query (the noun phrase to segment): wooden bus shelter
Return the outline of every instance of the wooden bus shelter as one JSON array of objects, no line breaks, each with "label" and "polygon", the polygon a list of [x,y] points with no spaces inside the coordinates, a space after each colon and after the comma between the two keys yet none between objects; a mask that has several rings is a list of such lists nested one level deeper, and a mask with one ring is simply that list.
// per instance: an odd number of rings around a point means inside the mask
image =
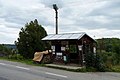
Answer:
[{"label": "wooden bus shelter", "polygon": [[69,63],[78,64],[79,66],[83,66],[85,61],[84,62],[85,56],[89,51],[90,51],[94,53],[96,53],[96,41],[89,36],[85,33],[66,33],[64,34],[52,34],[47,36],[42,39],[44,41],[50,41],[51,45],[52,55],[52,60],[53,62],[69,64]]}]

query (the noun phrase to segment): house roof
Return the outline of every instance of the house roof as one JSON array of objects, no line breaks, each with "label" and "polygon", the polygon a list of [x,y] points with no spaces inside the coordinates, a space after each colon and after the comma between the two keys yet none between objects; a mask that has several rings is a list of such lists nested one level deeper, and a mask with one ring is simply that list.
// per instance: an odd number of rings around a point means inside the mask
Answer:
[{"label": "house roof", "polygon": [[88,35],[84,32],[80,33],[71,33],[57,34],[51,34],[43,38],[42,40],[49,40],[47,41],[56,40],[77,40],[81,39],[84,35]]}]

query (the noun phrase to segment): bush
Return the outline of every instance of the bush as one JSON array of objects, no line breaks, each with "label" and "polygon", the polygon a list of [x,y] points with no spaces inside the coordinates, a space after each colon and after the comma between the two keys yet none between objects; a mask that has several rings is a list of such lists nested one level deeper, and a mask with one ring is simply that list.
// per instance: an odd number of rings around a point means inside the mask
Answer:
[{"label": "bush", "polygon": [[2,56],[6,56],[12,53],[12,50],[8,48],[3,45],[0,44],[0,55]]},{"label": "bush", "polygon": [[120,65],[117,65],[112,67],[112,71],[116,72],[120,72]]},{"label": "bush", "polygon": [[[95,54],[91,52],[89,53],[87,53],[85,57],[85,59],[86,63],[85,63],[87,71],[98,71],[104,72],[106,70],[106,66],[104,64],[101,57],[98,53],[96,54]],[[91,69],[92,70],[90,70],[90,69]]]},{"label": "bush", "polygon": [[106,66],[104,64],[100,55],[98,53],[95,57],[95,62],[94,69],[95,67],[97,71],[105,72],[104,71],[106,70]]},{"label": "bush", "polygon": [[12,54],[14,55],[9,55],[8,58],[11,59],[20,60],[24,60],[23,56],[22,56],[19,54]]},{"label": "bush", "polygon": [[111,68],[112,66],[116,64],[116,60],[115,53],[111,52],[105,52],[105,51],[99,54],[99,55],[101,58],[102,62],[107,68]]},{"label": "bush", "polygon": [[85,57],[85,62],[86,68],[90,67],[94,67],[95,63],[95,55],[91,52],[90,52],[86,54]]}]

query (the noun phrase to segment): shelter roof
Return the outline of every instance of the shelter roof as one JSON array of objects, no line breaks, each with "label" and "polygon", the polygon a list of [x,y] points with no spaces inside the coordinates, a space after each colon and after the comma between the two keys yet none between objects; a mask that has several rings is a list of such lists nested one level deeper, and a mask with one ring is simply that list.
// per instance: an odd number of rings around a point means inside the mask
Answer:
[{"label": "shelter roof", "polygon": [[[53,40],[79,40],[80,39],[85,35],[89,36],[84,32],[80,32],[82,33],[71,33],[57,34],[51,34],[43,38],[42,40],[50,41]],[[91,37],[90,36],[90,38],[91,38]],[[93,40],[94,40],[94,39],[93,38]]]}]

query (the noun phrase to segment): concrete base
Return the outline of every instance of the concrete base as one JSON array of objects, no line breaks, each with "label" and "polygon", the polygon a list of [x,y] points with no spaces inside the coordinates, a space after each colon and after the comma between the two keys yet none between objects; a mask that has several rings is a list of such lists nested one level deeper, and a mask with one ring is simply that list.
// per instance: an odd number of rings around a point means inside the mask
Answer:
[{"label": "concrete base", "polygon": [[55,64],[46,64],[46,66],[57,67],[70,69],[79,69],[83,67],[75,66],[67,65]]}]

